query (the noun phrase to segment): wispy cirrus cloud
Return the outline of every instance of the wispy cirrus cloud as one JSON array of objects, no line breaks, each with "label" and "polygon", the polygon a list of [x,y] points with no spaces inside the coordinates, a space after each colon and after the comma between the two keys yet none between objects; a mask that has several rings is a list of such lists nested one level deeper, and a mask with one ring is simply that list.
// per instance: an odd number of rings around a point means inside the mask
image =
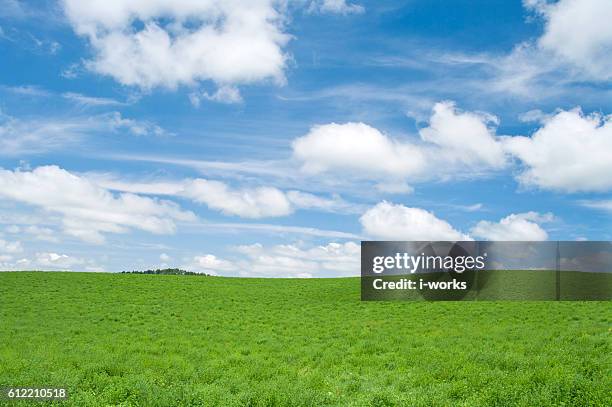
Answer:
[{"label": "wispy cirrus cloud", "polygon": [[160,136],[170,134],[161,127],[150,121],[127,118],[118,112],[103,113],[94,115],[17,117],[6,114],[0,111],[0,155],[9,156],[14,156],[32,154],[38,154],[50,151],[55,151],[76,145],[83,140],[101,134],[125,131],[132,135],[141,136],[149,135]]},{"label": "wispy cirrus cloud", "polygon": [[612,199],[604,199],[600,200],[582,200],[578,202],[580,205],[588,208],[600,210],[612,213]]},{"label": "wispy cirrus cloud", "polygon": [[365,12],[365,7],[359,4],[352,3],[346,0],[312,0],[308,6],[307,11],[314,13],[320,13],[341,14],[345,15],[350,14],[361,14]]},{"label": "wispy cirrus cloud", "polygon": [[88,174],[89,179],[104,188],[117,191],[164,196],[171,196],[185,198],[205,205],[209,208],[220,212],[226,215],[257,219],[262,218],[287,216],[300,209],[329,212],[355,213],[359,206],[346,201],[336,194],[331,197],[327,197],[296,190],[284,191],[276,187],[268,186],[235,187],[225,182],[201,178],[191,178],[179,180],[132,181],[119,179],[111,174],[97,174]]},{"label": "wispy cirrus cloud", "polygon": [[287,236],[292,235],[316,237],[343,239],[362,239],[363,235],[343,231],[324,229],[312,227],[308,227],[259,223],[216,222],[208,222],[200,224],[194,224],[188,225],[185,227],[206,230],[213,230],[218,233],[235,233],[247,231],[252,231],[275,236],[280,235]]},{"label": "wispy cirrus cloud", "polygon": [[115,99],[103,97],[97,97],[84,95],[79,93],[71,92],[66,92],[61,95],[66,99],[69,100],[81,106],[90,106],[94,107],[111,106],[122,106],[128,104]]}]

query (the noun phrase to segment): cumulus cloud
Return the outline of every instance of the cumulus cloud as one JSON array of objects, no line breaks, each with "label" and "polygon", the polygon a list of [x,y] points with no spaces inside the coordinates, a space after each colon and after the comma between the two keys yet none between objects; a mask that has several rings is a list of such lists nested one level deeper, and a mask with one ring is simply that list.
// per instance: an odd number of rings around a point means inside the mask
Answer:
[{"label": "cumulus cloud", "polygon": [[551,213],[541,214],[534,212],[528,212],[526,213],[512,214],[503,218],[498,222],[482,221],[478,222],[476,226],[471,229],[470,233],[475,237],[486,240],[497,241],[538,241],[547,240],[548,234],[539,224],[549,222],[555,219]]},{"label": "cumulus cloud", "polygon": [[187,181],[183,190],[180,195],[205,204],[212,209],[218,210],[225,214],[251,218],[282,216],[288,215],[292,212],[291,205],[284,193],[278,189],[273,187],[260,187],[236,190],[229,187],[224,183],[219,181],[213,181],[202,179],[194,179],[196,180]]},{"label": "cumulus cloud", "polygon": [[432,115],[429,122],[429,126],[420,130],[422,140],[439,146],[439,149],[435,150],[434,155],[442,154],[441,159],[447,162],[459,162],[468,166],[484,165],[493,168],[502,168],[505,163],[504,153],[500,144],[495,137],[495,130],[493,126],[497,126],[499,122],[495,116],[484,113],[463,112],[458,110],[453,102],[442,102],[435,104]]},{"label": "cumulus cloud", "polygon": [[19,258],[9,255],[4,255],[0,254],[0,270],[11,270],[15,271],[28,270],[61,271],[68,271],[72,270],[83,271],[104,271],[96,265],[94,261],[72,256],[67,254],[52,252],[37,252],[29,256]]},{"label": "cumulus cloud", "polygon": [[521,136],[507,137],[503,139],[504,149],[519,159],[525,165],[525,169],[517,178],[523,185],[567,192],[592,191],[606,191],[612,188],[612,122],[612,116],[603,116],[597,113],[585,116],[579,108],[569,111],[561,111],[551,117],[544,120],[544,124],[530,137]]},{"label": "cumulus cloud", "polygon": [[472,240],[469,236],[455,229],[447,222],[438,218],[431,212],[420,208],[409,207],[384,201],[367,210],[361,217],[360,221],[364,229],[365,233],[378,239],[387,240],[410,240],[419,241],[442,240],[456,241],[463,240]]},{"label": "cumulus cloud", "polygon": [[482,113],[464,112],[457,109],[453,102],[446,101],[435,104],[428,126],[420,130],[420,140],[416,141],[393,139],[375,128],[363,123],[330,124],[314,126],[309,133],[295,140],[292,145],[294,157],[302,163],[302,170],[308,174],[317,174],[332,171],[349,173],[356,177],[370,177],[379,180],[381,191],[408,191],[409,187],[405,184],[404,179],[425,179],[434,177],[476,174],[483,169],[499,169],[504,167],[506,160],[501,146],[495,134],[495,127],[499,121],[493,116]]},{"label": "cumulus cloud", "polygon": [[307,135],[294,140],[293,145],[294,156],[303,163],[302,169],[308,173],[315,174],[332,170],[357,171],[379,175],[404,176],[419,172],[424,164],[423,152],[417,147],[411,144],[394,140],[369,125],[362,123],[350,123],[340,124],[333,123],[329,124],[314,126]]},{"label": "cumulus cloud", "polygon": [[547,99],[573,95],[578,86],[583,93],[589,94],[584,86],[584,82],[606,82],[612,79],[612,60],[608,57],[612,52],[612,28],[608,21],[612,11],[612,3],[607,0],[523,0],[524,7],[533,13],[536,21],[543,21],[543,29],[540,36],[516,44],[511,52],[503,55],[481,53],[469,56],[452,54],[443,58],[442,62],[462,63],[482,72],[474,84],[478,91],[488,93],[492,91],[498,96],[514,95],[529,99]]},{"label": "cumulus cloud", "polygon": [[581,69],[591,77],[597,79],[608,80],[612,78],[612,61],[610,57],[612,53],[612,27],[609,22],[612,14],[612,3],[607,0],[562,0],[555,2],[549,2],[545,0],[525,0],[524,3],[527,8],[534,11],[544,19],[545,23],[544,32],[537,42],[538,47]]},{"label": "cumulus cloud", "polygon": [[224,275],[248,277],[292,277],[301,278],[351,276],[358,275],[360,271],[360,247],[357,243],[351,242],[339,243],[334,242],[324,245],[305,247],[299,244],[286,244],[267,246],[257,243],[250,245],[242,245],[234,248],[235,256],[231,259],[223,259],[211,254],[195,256],[186,264],[181,266],[187,270],[216,275]]},{"label": "cumulus cloud", "polygon": [[446,240],[451,241],[479,239],[497,241],[531,241],[546,240],[548,236],[547,232],[542,228],[541,224],[553,221],[554,217],[551,213],[541,214],[534,212],[511,214],[503,218],[499,222],[483,221],[478,222],[467,234],[456,229],[446,221],[438,218],[433,213],[420,208],[408,207],[383,201],[365,212],[360,219],[364,232],[375,238],[386,240],[402,240],[415,241]]},{"label": "cumulus cloud", "polygon": [[238,266],[232,262],[215,256],[211,254],[206,254],[204,255],[194,256],[189,263],[183,265],[181,268],[198,273],[203,273],[212,275],[225,274],[237,271],[238,270]]},{"label": "cumulus cloud", "polygon": [[280,277],[333,277],[358,275],[360,271],[360,246],[352,241],[344,243],[332,243],[308,248],[304,248],[297,245],[279,245],[267,247],[261,244],[241,246],[237,247],[238,252],[244,254],[246,258],[239,261],[240,267],[240,275],[245,276]]},{"label": "cumulus cloud", "polygon": [[196,216],[190,212],[182,211],[175,203],[171,202],[143,197],[130,193],[114,194],[82,177],[73,174],[56,166],[42,166],[30,171],[0,169],[0,197],[38,207],[48,212],[61,215],[64,232],[89,242],[100,243],[104,241],[104,233],[127,233],[131,228],[159,234],[175,232],[175,221],[194,221]]},{"label": "cumulus cloud", "polygon": [[586,116],[579,108],[548,115],[538,111],[529,112],[522,120],[539,121],[543,124],[532,136],[497,136],[494,131],[499,122],[496,117],[485,113],[465,112],[458,110],[452,102],[442,102],[435,105],[427,127],[420,129],[420,142],[394,139],[363,123],[328,124],[313,127],[308,134],[293,141],[293,156],[302,164],[301,169],[307,174],[319,174],[333,171],[356,178],[375,179],[381,192],[410,192],[412,188],[405,182],[426,180],[434,178],[467,177],[506,168],[509,156],[516,157],[525,168],[517,178],[522,185],[569,192],[608,191],[612,186],[612,142],[612,116],[595,113]]},{"label": "cumulus cloud", "polygon": [[282,49],[291,37],[284,32],[283,16],[280,4],[272,0],[245,1],[237,0],[179,0],[170,2],[162,0],[139,1],[121,0],[113,1],[97,0],[85,2],[78,0],[63,0],[64,10],[75,32],[87,39],[93,50],[94,56],[86,65],[92,71],[112,77],[122,84],[136,86],[147,89],[159,86],[173,88],[182,85],[194,85],[202,81],[210,80],[222,85],[248,83],[269,79],[283,82],[287,56]]},{"label": "cumulus cloud", "polygon": [[86,263],[83,259],[77,258],[64,254],[60,254],[52,252],[40,252],[35,254],[35,265],[48,269],[69,269],[75,266],[82,265]]}]

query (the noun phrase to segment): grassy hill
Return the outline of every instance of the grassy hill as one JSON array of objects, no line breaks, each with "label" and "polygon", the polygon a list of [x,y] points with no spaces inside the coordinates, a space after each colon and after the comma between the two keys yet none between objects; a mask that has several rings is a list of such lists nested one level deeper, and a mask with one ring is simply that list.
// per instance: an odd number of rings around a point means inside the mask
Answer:
[{"label": "grassy hill", "polygon": [[0,272],[0,386],[61,386],[69,388],[69,406],[134,405],[157,406],[320,406],[325,405],[384,406],[399,405],[422,406],[591,406],[612,406],[612,365],[610,344],[612,309],[609,302],[360,302],[360,279],[256,279],[122,274],[52,273]]}]

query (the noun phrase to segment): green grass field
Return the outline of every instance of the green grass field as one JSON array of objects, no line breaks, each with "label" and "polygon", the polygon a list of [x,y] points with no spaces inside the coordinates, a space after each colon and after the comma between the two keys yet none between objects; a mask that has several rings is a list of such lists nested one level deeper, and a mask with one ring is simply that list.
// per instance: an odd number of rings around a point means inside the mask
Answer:
[{"label": "green grass field", "polygon": [[147,406],[321,406],[330,405],[353,406],[612,406],[612,364],[610,344],[612,309],[609,302],[361,302],[359,278],[295,280],[113,274],[0,272],[0,386],[67,386],[70,396],[66,406],[140,405]]}]

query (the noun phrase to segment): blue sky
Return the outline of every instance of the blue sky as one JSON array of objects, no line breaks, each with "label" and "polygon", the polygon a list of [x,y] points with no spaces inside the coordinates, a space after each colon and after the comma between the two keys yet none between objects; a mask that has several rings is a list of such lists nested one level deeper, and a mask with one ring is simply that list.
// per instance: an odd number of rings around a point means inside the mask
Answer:
[{"label": "blue sky", "polygon": [[369,1],[308,0],[103,2],[1,0],[0,9],[0,269],[64,269],[106,271],[175,266],[224,275],[291,277],[357,275],[360,239],[432,240],[611,240],[612,201],[612,59],[611,3],[603,0],[519,1]]}]

